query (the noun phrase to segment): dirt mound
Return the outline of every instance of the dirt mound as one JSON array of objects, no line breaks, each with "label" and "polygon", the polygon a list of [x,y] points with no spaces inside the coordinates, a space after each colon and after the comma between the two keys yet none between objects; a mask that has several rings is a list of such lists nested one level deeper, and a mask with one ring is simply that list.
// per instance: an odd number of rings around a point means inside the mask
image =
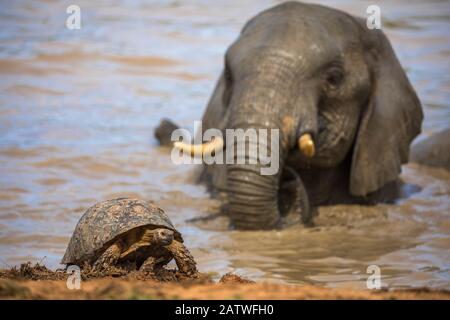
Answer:
[{"label": "dirt mound", "polygon": [[[100,272],[98,271],[93,271],[89,265],[85,265],[81,270],[80,275],[82,281],[97,279],[112,278],[116,278],[134,280],[153,280],[159,282],[181,282],[186,281],[211,282],[210,278],[202,273],[194,277],[188,277],[176,270],[170,269],[160,268],[153,272],[144,272],[123,268],[111,267],[108,269]],[[20,267],[13,267],[9,269],[4,269],[0,270],[0,279],[3,278],[18,280],[66,280],[70,274],[65,269],[58,269],[53,271],[38,263],[34,265],[30,262],[20,264]]]},{"label": "dirt mound", "polygon": [[223,284],[226,283],[246,284],[252,283],[256,283],[254,281],[243,278],[237,275],[230,273],[226,273],[228,274],[223,275],[219,282]]},{"label": "dirt mound", "polygon": [[53,271],[44,266],[37,263],[33,266],[31,262],[23,263],[18,267],[15,266],[10,269],[4,269],[0,270],[0,278],[6,278],[22,280],[63,280],[67,278],[67,273],[66,275],[64,271],[60,270]]}]

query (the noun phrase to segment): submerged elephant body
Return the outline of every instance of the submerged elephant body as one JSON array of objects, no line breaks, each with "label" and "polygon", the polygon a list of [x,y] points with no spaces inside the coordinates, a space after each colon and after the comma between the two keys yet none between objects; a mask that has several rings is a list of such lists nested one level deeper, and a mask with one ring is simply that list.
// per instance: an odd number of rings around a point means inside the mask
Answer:
[{"label": "submerged elephant body", "polygon": [[[368,30],[365,20],[353,17],[343,12],[318,5],[287,2],[260,13],[246,24],[237,40],[229,47],[225,55],[223,70],[202,119],[203,130],[217,128],[223,132],[227,129],[279,129],[279,149],[268,151],[278,153],[278,172],[273,175],[260,175],[260,169],[264,166],[260,161],[255,164],[221,164],[205,165],[202,177],[206,177],[215,189],[221,191],[226,195],[230,217],[235,227],[242,229],[266,229],[278,226],[286,210],[280,199],[286,199],[283,193],[290,181],[285,179],[287,170],[294,172],[297,182],[296,186],[306,189],[300,202],[315,205],[344,202],[364,202],[396,182],[402,164],[407,162],[410,142],[419,134],[423,117],[420,103],[382,30]],[[237,148],[234,142],[226,141],[225,148]]]}]

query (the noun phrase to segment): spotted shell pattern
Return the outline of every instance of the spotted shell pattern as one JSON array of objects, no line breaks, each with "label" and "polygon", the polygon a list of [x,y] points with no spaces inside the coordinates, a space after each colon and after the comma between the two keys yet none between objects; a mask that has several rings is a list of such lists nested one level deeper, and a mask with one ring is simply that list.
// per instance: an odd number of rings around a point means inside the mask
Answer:
[{"label": "spotted shell pattern", "polygon": [[94,259],[101,253],[105,246],[134,228],[146,226],[153,227],[164,227],[173,230],[178,241],[183,242],[182,236],[175,228],[168,217],[163,210],[149,203],[138,199],[118,198],[101,202],[93,206],[87,210],[78,222],[61,263],[64,264],[76,264]]}]

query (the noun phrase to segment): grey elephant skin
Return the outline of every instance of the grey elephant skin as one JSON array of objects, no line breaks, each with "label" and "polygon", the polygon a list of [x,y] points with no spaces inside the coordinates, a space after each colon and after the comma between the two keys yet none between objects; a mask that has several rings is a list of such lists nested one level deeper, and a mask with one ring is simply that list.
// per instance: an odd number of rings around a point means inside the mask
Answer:
[{"label": "grey elephant skin", "polygon": [[450,128],[447,128],[428,137],[423,140],[413,144],[411,149],[410,158],[411,162],[414,162],[428,166],[433,167],[446,168],[444,169],[450,170]]},{"label": "grey elephant skin", "polygon": [[[408,161],[410,143],[420,133],[423,114],[420,102],[384,33],[380,30],[367,28],[365,19],[355,17],[341,11],[319,5],[286,2],[262,12],[247,22],[236,41],[227,49],[224,59],[224,67],[203,116],[203,131],[209,128],[228,129],[280,129],[280,148],[270,152],[279,152],[279,172],[274,175],[260,175],[261,164],[223,164],[205,165],[201,176],[212,188],[225,196],[227,211],[234,226],[239,229],[268,229],[278,227],[288,213],[299,209],[282,201],[293,197],[286,196],[286,192],[294,192],[292,185],[302,188],[300,203],[314,206],[337,203],[368,203],[385,199],[386,193],[393,197],[392,188],[398,180],[402,164]],[[299,150],[298,139],[308,133],[315,146],[314,156],[307,155]],[[159,140],[164,134],[164,122],[155,132]],[[309,210],[309,206],[303,206],[301,210]],[[231,146],[227,140],[226,149]]]}]

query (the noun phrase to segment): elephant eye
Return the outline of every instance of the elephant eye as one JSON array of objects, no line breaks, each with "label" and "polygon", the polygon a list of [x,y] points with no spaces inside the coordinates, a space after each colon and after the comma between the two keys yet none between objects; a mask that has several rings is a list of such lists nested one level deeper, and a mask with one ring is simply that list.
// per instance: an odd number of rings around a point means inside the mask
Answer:
[{"label": "elephant eye", "polygon": [[336,68],[331,70],[327,73],[326,79],[327,85],[331,90],[335,90],[339,87],[342,82],[344,77],[343,72],[339,69]]}]

